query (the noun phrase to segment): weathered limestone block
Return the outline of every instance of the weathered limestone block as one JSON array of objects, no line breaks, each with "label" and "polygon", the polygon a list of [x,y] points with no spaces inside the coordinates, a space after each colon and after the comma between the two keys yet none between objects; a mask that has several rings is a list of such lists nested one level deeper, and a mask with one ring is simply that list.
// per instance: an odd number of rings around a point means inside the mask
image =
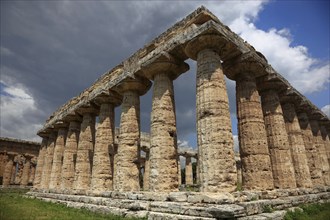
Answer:
[{"label": "weathered limestone block", "polygon": [[95,101],[100,105],[99,122],[96,133],[96,141],[94,151],[93,164],[91,186],[91,190],[94,192],[110,191],[113,190],[113,185],[112,183],[113,177],[112,169],[113,165],[113,161],[111,157],[110,159],[110,154],[113,155],[114,147],[114,135],[115,130],[114,117],[114,107],[120,103],[121,99],[118,94],[113,93],[113,94],[100,97],[100,95]]},{"label": "weathered limestone block", "polygon": [[313,135],[314,143],[321,160],[322,175],[323,181],[325,185],[330,185],[330,172],[327,154],[326,155],[326,150],[322,136],[321,131],[319,124],[320,123],[316,120],[312,119],[311,121],[310,119],[310,123]]},{"label": "weathered limestone block", "polygon": [[299,122],[302,134],[303,140],[305,145],[305,149],[306,153],[308,166],[310,171],[311,179],[314,186],[322,185],[324,184],[322,174],[322,161],[313,140],[313,135],[309,121],[307,114],[301,111],[298,115]]},{"label": "weathered limestone block", "polygon": [[95,141],[95,117],[96,113],[97,113],[95,109],[91,107],[86,107],[88,108],[83,108],[78,111],[83,115],[83,120],[82,120],[80,133],[78,146],[77,153],[76,165],[75,170],[74,184],[73,189],[79,191],[84,191],[90,189],[91,175],[92,167],[93,153]]},{"label": "weathered limestone block", "polygon": [[145,191],[149,191],[149,185],[150,169],[150,152],[149,150],[145,150],[145,163],[144,167],[143,184],[143,190]]},{"label": "weathered limestone block", "polygon": [[33,185],[34,180],[35,176],[36,168],[37,159],[38,158],[35,157],[31,158],[31,165],[29,177],[28,183],[29,185]]},{"label": "weathered limestone block", "polygon": [[242,183],[244,189],[255,189],[259,190],[272,189],[274,188],[272,169],[268,148],[267,137],[259,94],[257,89],[256,82],[254,75],[248,72],[244,72],[236,77],[236,93],[237,111],[240,153],[242,168]]},{"label": "weathered limestone block", "polygon": [[14,159],[15,164],[16,162],[16,167],[14,172],[12,172],[16,174],[15,175],[13,178],[13,183],[19,185],[20,185],[22,178],[23,170],[25,161],[25,157],[22,155],[17,155]]},{"label": "weathered limestone block", "polygon": [[115,173],[113,183],[113,187],[115,191],[140,191],[140,186],[139,182],[140,168],[139,160],[140,154],[140,100],[139,96],[145,93],[150,87],[150,82],[144,78],[136,78],[127,80],[117,87],[116,91],[123,96],[123,101],[121,107],[120,132],[119,137],[119,142],[117,152],[115,155]]},{"label": "weathered limestone block", "polygon": [[289,142],[284,120],[282,110],[277,92],[274,90],[270,89],[262,92],[261,97],[266,130],[267,133],[268,143],[272,165],[274,184],[275,188],[296,188],[296,183]]},{"label": "weathered limestone block", "polygon": [[302,134],[296,113],[295,108],[293,103],[286,102],[288,103],[282,104],[282,108],[287,132],[289,140],[290,147],[292,159],[294,167],[297,187],[310,188],[312,185],[307,159],[305,148],[305,145],[303,139]]},{"label": "weathered limestone block", "polygon": [[5,188],[5,186],[9,186],[11,182],[12,175],[12,171],[14,166],[14,155],[8,154],[7,159],[4,171],[3,178],[3,182],[2,184]]},{"label": "weathered limestone block", "polygon": [[55,143],[57,134],[55,132],[51,131],[49,134],[48,138],[47,147],[47,151],[45,155],[44,165],[43,168],[40,187],[42,189],[49,189],[49,184],[52,166],[53,159],[54,153]]},{"label": "weathered limestone block", "polygon": [[31,166],[31,157],[26,155],[25,157],[25,161],[23,169],[21,182],[20,185],[22,186],[26,186],[28,185],[30,172]]},{"label": "weathered limestone block", "polygon": [[191,158],[190,156],[186,156],[186,160],[185,175],[186,185],[192,185],[193,183],[193,178],[192,163]]},{"label": "weathered limestone block", "polygon": [[62,122],[59,128],[58,126],[58,133],[54,150],[53,161],[51,174],[50,178],[49,189],[60,189],[61,179],[62,161],[64,149],[67,133],[67,124],[66,124]]},{"label": "weathered limestone block", "polygon": [[34,180],[33,185],[34,188],[39,189],[40,187],[41,182],[42,172],[44,166],[46,155],[47,147],[48,137],[46,136],[42,138],[41,146],[39,152],[37,163],[36,171],[35,172],[35,176]]},{"label": "weathered limestone block", "polygon": [[196,88],[197,92],[196,97],[197,131],[198,152],[200,181],[202,192],[209,192],[234,191],[236,189],[237,177],[236,165],[234,157],[233,142],[231,123],[226,85],[222,68],[220,55],[222,43],[221,37],[214,35],[203,35],[189,42],[185,50],[187,55],[191,58],[197,60]]},{"label": "weathered limestone block", "polygon": [[63,157],[63,163],[61,173],[61,190],[72,189],[74,181],[77,153],[79,138],[80,128],[82,119],[78,116],[77,115],[73,115],[68,119],[67,120],[69,121],[69,125],[66,142]]},{"label": "weathered limestone block", "polygon": [[148,65],[144,70],[145,75],[150,79],[154,81],[153,90],[151,121],[150,158],[150,166],[149,189],[151,191],[173,191],[178,189],[178,175],[177,152],[177,142],[176,121],[175,108],[174,93],[173,80],[177,78],[180,74],[188,70],[189,66],[184,62],[176,60],[171,56],[167,54],[165,54],[154,62]]}]

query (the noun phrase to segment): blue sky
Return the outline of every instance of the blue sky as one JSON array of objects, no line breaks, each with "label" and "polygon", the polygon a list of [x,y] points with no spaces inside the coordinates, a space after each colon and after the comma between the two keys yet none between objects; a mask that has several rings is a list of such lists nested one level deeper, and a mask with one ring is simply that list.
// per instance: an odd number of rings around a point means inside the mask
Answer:
[{"label": "blue sky", "polygon": [[[306,96],[315,104],[329,114],[330,109],[329,86],[329,1],[312,1],[170,1],[133,1],[1,1],[1,90],[0,134],[4,136],[32,140],[41,140],[36,136],[37,130],[41,128],[45,121],[56,109],[91,85],[105,71],[112,68],[198,7],[203,4],[225,24],[265,55],[271,65],[288,80],[296,88]],[[178,135],[181,145],[196,146],[195,109],[195,61],[188,60],[191,70],[182,75],[174,82],[175,90]],[[149,132],[152,89],[145,96],[141,97],[141,129]],[[237,139],[235,95],[235,82],[227,80],[227,84],[233,128],[234,139]],[[119,126],[120,106],[116,111],[116,125]]]}]

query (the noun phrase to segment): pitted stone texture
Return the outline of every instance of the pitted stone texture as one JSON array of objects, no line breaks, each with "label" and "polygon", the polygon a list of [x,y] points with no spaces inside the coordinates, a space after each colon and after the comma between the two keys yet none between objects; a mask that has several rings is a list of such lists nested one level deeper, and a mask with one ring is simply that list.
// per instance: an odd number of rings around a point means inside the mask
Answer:
[{"label": "pitted stone texture", "polygon": [[185,175],[186,185],[192,185],[193,183],[193,178],[192,163],[191,158],[190,156],[186,156],[186,160]]},{"label": "pitted stone texture", "polygon": [[12,172],[14,176],[13,175],[13,179],[12,183],[15,184],[19,185],[21,182],[23,171],[25,161],[25,157],[22,155],[17,155],[17,157],[16,155],[14,159],[15,165],[15,170]]},{"label": "pitted stone texture", "polygon": [[86,190],[90,188],[91,174],[92,164],[93,152],[95,140],[95,115],[92,113],[83,113],[83,120],[81,124],[81,127],[77,152],[77,155],[75,171],[74,184],[73,188],[78,191],[82,190]]},{"label": "pitted stone texture", "polygon": [[63,163],[61,173],[61,190],[70,189],[72,189],[74,181],[75,171],[75,164],[76,162],[78,145],[80,128],[81,123],[77,121],[70,121],[68,131],[66,142],[63,155]]},{"label": "pitted stone texture", "polygon": [[48,139],[47,146],[44,163],[41,180],[40,188],[43,189],[49,189],[49,184],[52,166],[54,151],[56,137],[56,133],[55,132],[51,132],[49,135]]},{"label": "pitted stone texture", "polygon": [[312,129],[314,143],[321,160],[322,175],[323,181],[325,185],[330,185],[330,172],[327,154],[326,155],[326,150],[323,139],[322,138],[321,130],[319,124],[317,120],[310,120],[311,129]]},{"label": "pitted stone texture", "polygon": [[48,139],[47,137],[43,137],[42,141],[41,146],[38,157],[37,164],[34,181],[33,183],[33,187],[38,189],[40,188],[42,173],[43,168],[45,161],[47,149],[47,145]]},{"label": "pitted stone texture", "polygon": [[310,171],[311,179],[314,186],[320,185],[324,184],[322,176],[322,161],[318,152],[315,143],[314,145],[313,135],[309,121],[308,117],[306,113],[299,113],[298,116],[303,139],[305,145],[305,149],[306,153],[308,166]]},{"label": "pitted stone texture", "polygon": [[144,171],[143,178],[143,189],[144,191],[148,191],[149,189],[149,184],[150,168],[150,151],[148,150],[146,150],[145,153],[146,154],[145,157]]},{"label": "pitted stone texture", "polygon": [[329,165],[330,165],[330,134],[328,134],[328,133],[325,126],[323,125],[320,126],[321,132],[321,133],[326,152],[325,152],[327,156]]},{"label": "pitted stone texture", "polygon": [[236,84],[236,93],[237,111],[240,151],[242,170],[242,183],[244,189],[273,189],[274,187],[272,168],[268,148],[267,137],[259,94],[257,90],[255,77],[249,73],[242,73],[237,77]]},{"label": "pitted stone texture", "polygon": [[64,149],[67,133],[67,128],[62,128],[62,127],[58,129],[58,133],[54,150],[53,162],[52,167],[51,174],[50,178],[49,189],[60,189],[61,181],[62,160],[63,156]]},{"label": "pitted stone texture", "polygon": [[282,104],[282,109],[283,111],[286,128],[289,140],[290,147],[292,159],[294,167],[297,187],[310,188],[312,185],[307,159],[305,148],[305,146],[302,135],[295,109],[294,104],[290,103]]},{"label": "pitted stone texture", "polygon": [[99,122],[96,133],[96,141],[94,151],[93,165],[91,185],[91,190],[95,192],[99,192],[112,190],[113,186],[112,185],[113,176],[112,169],[112,165],[110,165],[114,162],[110,160],[110,152],[113,156],[114,138],[114,127],[115,129],[114,120],[114,104],[108,103],[102,103],[100,107]]},{"label": "pitted stone texture", "polygon": [[[234,157],[233,142],[227,92],[226,85],[219,55],[211,49],[206,49],[198,51],[197,60],[196,98],[197,130],[199,168],[201,191],[208,192],[234,191],[236,189],[237,177],[236,165]],[[193,44],[189,47],[193,48]]]},{"label": "pitted stone texture", "polygon": [[115,154],[115,173],[113,185],[115,191],[139,191],[140,188],[139,183],[139,155],[140,145],[139,141],[140,137],[140,103],[139,94],[135,91],[123,91],[123,102],[121,106],[120,132],[119,137],[119,143],[118,147],[117,154]]},{"label": "pitted stone texture", "polygon": [[31,160],[31,166],[29,176],[28,184],[33,185],[34,180],[35,176],[36,168],[37,158],[35,157],[34,156]]},{"label": "pitted stone texture", "polygon": [[8,155],[6,163],[4,170],[3,179],[2,185],[5,186],[9,186],[11,182],[13,168],[14,166],[13,156],[9,155]]},{"label": "pitted stone texture", "polygon": [[174,191],[178,189],[178,176],[177,153],[177,141],[176,122],[174,98],[173,82],[166,73],[159,73],[154,76],[153,96],[151,118],[151,132],[150,163],[149,191]]},{"label": "pitted stone texture", "polygon": [[281,106],[279,100],[278,94],[273,90],[266,90],[261,94],[262,101],[262,105],[267,135],[270,154],[272,165],[274,184],[275,188],[296,188],[296,183],[289,142],[284,120]]},{"label": "pitted stone texture", "polygon": [[16,174],[16,166],[18,164],[14,161],[13,160],[12,172],[11,170],[10,184],[15,184],[15,180],[16,176],[17,172]]},{"label": "pitted stone texture", "polygon": [[31,159],[30,157],[26,157],[26,158],[23,169],[21,182],[20,185],[22,186],[26,186],[28,185],[30,172],[31,166]]}]

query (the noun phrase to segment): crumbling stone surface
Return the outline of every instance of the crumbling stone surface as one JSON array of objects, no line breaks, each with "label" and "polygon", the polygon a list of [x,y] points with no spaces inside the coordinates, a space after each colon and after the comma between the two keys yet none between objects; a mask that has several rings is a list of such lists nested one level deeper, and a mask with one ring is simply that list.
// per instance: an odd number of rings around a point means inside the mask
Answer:
[{"label": "crumbling stone surface", "polygon": [[295,176],[290,148],[281,106],[277,92],[274,90],[270,89],[262,92],[261,96],[263,111],[269,147],[273,173],[274,183],[275,188],[296,188],[296,183]]},{"label": "crumbling stone surface", "polygon": [[47,147],[48,137],[43,137],[40,150],[39,151],[38,159],[37,164],[35,175],[34,182],[33,181],[34,188],[40,188],[41,181],[43,169],[45,161],[47,151]]},{"label": "crumbling stone surface", "polygon": [[81,127],[77,152],[77,157],[75,171],[74,184],[73,188],[77,191],[81,191],[88,190],[90,186],[92,166],[93,152],[95,141],[95,109],[85,109],[83,112],[83,120],[81,124]]},{"label": "crumbling stone surface", "polygon": [[72,189],[74,181],[75,172],[75,168],[77,155],[78,143],[81,123],[78,121],[73,120],[69,122],[68,132],[64,150],[63,157],[63,163],[61,173],[61,185],[60,189],[63,190],[68,189]]},{"label": "crumbling stone surface", "polygon": [[236,92],[237,112],[240,150],[242,169],[242,181],[244,189],[256,190],[267,189],[273,189],[274,187],[272,169],[268,148],[267,137],[262,110],[259,93],[258,92],[255,79],[253,75],[249,73],[244,72],[237,76],[236,83]]},{"label": "crumbling stone surface", "polygon": [[297,182],[297,187],[310,188],[312,185],[307,159],[305,148],[305,146],[302,135],[297,115],[296,116],[295,108],[293,103],[286,103],[282,105],[285,122],[287,132],[289,140],[290,147],[293,164],[295,172],[296,184]]},{"label": "crumbling stone surface", "polygon": [[55,132],[51,132],[49,135],[47,145],[47,151],[45,155],[45,159],[43,168],[41,181],[40,188],[43,189],[47,189],[49,188],[49,184],[52,166],[54,151],[56,136],[57,136]]},{"label": "crumbling stone surface", "polygon": [[310,171],[311,179],[314,186],[323,185],[322,168],[322,161],[319,154],[315,144],[314,145],[314,140],[312,131],[308,117],[306,113],[302,112],[301,111],[298,115],[299,122],[302,133],[303,140],[305,145],[305,149],[306,153],[308,166]]},{"label": "crumbling stone surface", "polygon": [[22,178],[21,181],[20,185],[25,186],[27,186],[29,182],[30,173],[31,165],[31,157],[28,157],[26,156],[25,162],[23,166]]},{"label": "crumbling stone surface", "polygon": [[3,181],[2,185],[5,186],[9,186],[11,182],[12,175],[12,171],[14,166],[14,156],[12,155],[8,155],[6,162],[5,169],[4,167]]},{"label": "crumbling stone surface", "polygon": [[63,156],[64,149],[67,133],[67,129],[66,127],[62,127],[58,129],[58,134],[56,140],[56,144],[54,149],[54,153],[52,167],[50,178],[49,189],[60,189],[61,181],[62,160]]}]

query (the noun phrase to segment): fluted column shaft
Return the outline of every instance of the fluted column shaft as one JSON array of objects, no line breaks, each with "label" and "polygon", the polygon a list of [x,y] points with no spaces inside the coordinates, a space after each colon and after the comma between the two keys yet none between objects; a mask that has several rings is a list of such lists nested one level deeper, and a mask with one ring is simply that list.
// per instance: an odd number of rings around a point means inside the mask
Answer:
[{"label": "fluted column shaft", "polygon": [[270,90],[263,91],[261,95],[262,101],[262,105],[265,123],[271,160],[272,164],[273,175],[274,181],[274,186],[277,188],[296,188],[296,183],[294,170],[292,160],[289,142],[284,120],[282,110],[277,92],[275,90],[269,89]]},{"label": "fluted column shaft", "polygon": [[33,185],[34,179],[35,178],[36,166],[35,161],[33,161],[32,163],[31,161],[31,166],[30,171],[28,183],[29,184]]},{"label": "fluted column shaft", "polygon": [[21,182],[20,185],[23,186],[27,186],[29,181],[30,172],[31,166],[31,159],[30,157],[26,157],[26,158],[23,169]]},{"label": "fluted column shaft", "polygon": [[46,156],[47,148],[48,137],[43,137],[42,139],[41,146],[39,152],[37,161],[37,165],[35,173],[35,177],[33,183],[33,187],[37,189],[41,188],[40,187],[41,182],[42,172],[44,165]]},{"label": "fluted column shaft", "polygon": [[110,153],[114,154],[113,153],[114,141],[114,131],[115,127],[114,122],[114,105],[109,102],[103,102],[100,107],[99,122],[96,133],[96,141],[94,150],[93,167],[92,174],[91,189],[95,192],[109,191],[113,189],[113,185],[112,180],[113,180],[112,165],[110,165],[114,162],[110,160]]},{"label": "fluted column shaft", "polygon": [[11,173],[10,184],[15,184],[15,182],[17,174],[17,161],[16,163],[14,158],[13,162],[12,169]]},{"label": "fluted column shaft", "polygon": [[6,153],[4,152],[2,153],[0,153],[0,177],[3,177],[4,172],[7,161],[7,157],[8,157]]},{"label": "fluted column shaft", "polygon": [[177,153],[177,143],[176,122],[174,98],[174,93],[173,82],[169,75],[165,72],[154,75],[153,96],[151,118],[151,132],[150,163],[149,189],[152,191],[173,191],[178,189],[178,176]]},{"label": "fluted column shaft", "polygon": [[67,129],[66,127],[62,127],[58,129],[58,134],[56,140],[56,144],[54,150],[53,160],[51,173],[50,180],[49,189],[60,189],[61,179],[62,161],[65,143],[66,138],[67,134]]},{"label": "fluted column shaft", "polygon": [[257,189],[262,190],[274,188],[272,169],[269,153],[267,138],[260,98],[257,88],[255,77],[250,73],[241,73],[236,80],[236,97],[237,107],[238,129],[240,148],[240,153],[242,168],[242,184],[244,189]]},{"label": "fluted column shaft", "polygon": [[328,161],[329,166],[330,164],[330,136],[327,131],[325,126],[323,125],[320,126],[321,132],[321,133],[326,153],[325,151]]},{"label": "fluted column shaft", "polygon": [[75,166],[76,162],[78,145],[79,139],[80,128],[81,122],[72,120],[71,122],[70,120],[67,136],[64,152],[63,157],[63,163],[61,173],[61,190],[71,190],[73,186],[75,173]]},{"label": "fluted column shaft", "polygon": [[54,154],[54,150],[56,138],[56,134],[55,132],[51,132],[49,135],[47,145],[47,151],[45,155],[45,159],[42,173],[41,184],[41,189],[47,189],[49,188],[49,184],[52,166],[53,158]]},{"label": "fluted column shaft", "polygon": [[90,112],[84,112],[81,127],[78,146],[77,153],[76,165],[75,169],[74,190],[82,191],[82,194],[86,190],[88,190],[90,186],[91,178],[92,164],[93,154],[95,139],[95,114]]},{"label": "fluted column shaft", "polygon": [[11,182],[13,166],[14,166],[14,161],[12,160],[14,160],[13,156],[9,155],[8,156],[7,161],[4,169],[3,180],[3,181],[2,185],[5,186],[9,186]]},{"label": "fluted column shaft", "polygon": [[313,136],[313,135],[309,121],[307,114],[303,112],[302,112],[298,114],[298,116],[299,122],[305,147],[306,154],[307,158],[307,162],[310,172],[312,182],[314,186],[320,185],[324,184],[322,176],[322,162],[320,156],[314,143]]},{"label": "fluted column shaft", "polygon": [[330,185],[330,180],[329,171],[330,173],[328,159],[327,157],[326,150],[322,136],[321,131],[318,120],[313,120],[310,120],[310,123],[313,135],[313,140],[318,153],[321,160],[321,164],[322,176],[324,185]]},{"label": "fluted column shaft", "polygon": [[119,143],[117,153],[115,156],[115,163],[116,161],[115,169],[114,190],[119,191],[139,191],[140,188],[139,183],[139,159],[140,141],[139,143],[140,135],[140,100],[139,95],[137,91],[127,90],[122,93],[123,97],[123,101],[121,107],[120,131],[119,138]]},{"label": "fluted column shaft", "polygon": [[190,156],[186,156],[186,162],[185,171],[185,175],[186,185],[192,185],[193,183],[193,179],[192,164],[191,158]]},{"label": "fluted column shaft", "polygon": [[179,186],[182,185],[182,179],[181,168],[181,164],[180,155],[178,155],[177,157],[178,163],[177,161],[178,165],[178,184]]},{"label": "fluted column shaft", "polygon": [[302,135],[295,108],[293,103],[286,103],[282,104],[282,108],[284,116],[285,123],[290,145],[291,154],[295,172],[297,187],[301,187],[308,188],[312,186],[312,183],[306,155],[305,146]]},{"label": "fluted column shaft", "polygon": [[145,153],[146,154],[145,157],[144,173],[143,178],[143,190],[145,191],[149,191],[149,184],[150,168],[150,154],[149,150],[146,150]]}]

